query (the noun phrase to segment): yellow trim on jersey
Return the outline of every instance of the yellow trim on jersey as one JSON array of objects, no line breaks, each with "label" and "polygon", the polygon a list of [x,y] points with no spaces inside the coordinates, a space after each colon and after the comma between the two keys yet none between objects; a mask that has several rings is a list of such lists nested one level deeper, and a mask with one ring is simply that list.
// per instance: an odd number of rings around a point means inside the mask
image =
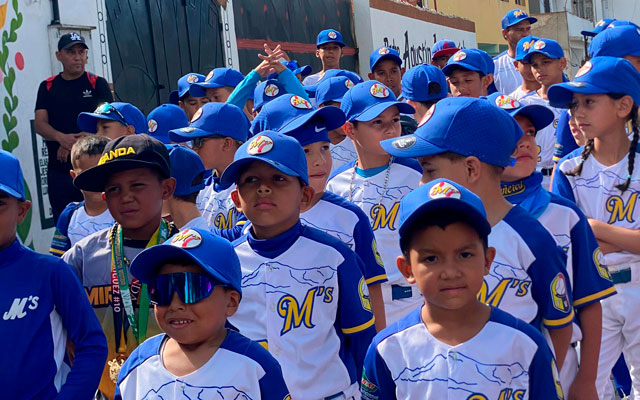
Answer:
[{"label": "yellow trim on jersey", "polygon": [[236,226],[240,226],[245,225],[247,221],[238,221],[236,224]]},{"label": "yellow trim on jersey", "polygon": [[608,288],[599,292],[593,294],[574,301],[572,306],[576,307],[592,301],[600,299],[608,295],[617,293],[616,292],[616,290],[614,286],[612,286]]},{"label": "yellow trim on jersey", "polygon": [[382,274],[382,275],[375,276],[365,280],[366,284],[370,286],[371,285],[377,283],[377,282],[388,278],[386,274]]},{"label": "yellow trim on jersey", "polygon": [[343,328],[342,331],[345,334],[350,334],[359,332],[364,330],[374,325],[375,321],[375,317],[372,317],[371,320],[365,323],[355,327],[351,328]]},{"label": "yellow trim on jersey", "polygon": [[562,159],[562,158],[555,156],[553,156],[552,159],[552,161],[557,162],[561,161]]},{"label": "yellow trim on jersey", "polygon": [[574,312],[572,308],[571,313],[571,314],[564,318],[556,320],[548,320],[543,318],[542,321],[544,325],[551,327],[559,327],[565,325],[569,323],[573,320],[574,316]]},{"label": "yellow trim on jersey", "polygon": [[62,255],[65,254],[66,251],[61,250],[53,248],[50,248],[50,252]]},{"label": "yellow trim on jersey", "polygon": [[261,341],[257,341],[257,343],[267,350],[268,350],[268,344],[267,340],[263,340]]}]

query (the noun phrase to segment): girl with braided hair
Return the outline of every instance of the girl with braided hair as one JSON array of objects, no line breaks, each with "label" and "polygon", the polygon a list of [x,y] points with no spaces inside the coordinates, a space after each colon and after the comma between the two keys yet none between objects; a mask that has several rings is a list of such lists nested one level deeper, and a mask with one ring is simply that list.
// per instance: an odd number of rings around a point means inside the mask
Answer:
[{"label": "girl with braided hair", "polygon": [[[619,58],[602,56],[591,59],[578,72],[574,81],[551,86],[548,94],[552,106],[569,108],[586,140],[585,145],[564,157],[558,164],[558,171],[553,182],[553,192],[575,202],[586,215],[600,246],[594,253],[595,267],[602,276],[610,277],[619,294],[602,300],[602,333],[596,383],[599,399],[613,399],[613,388],[610,381],[611,369],[622,352],[630,368],[634,398],[640,398],[640,322],[637,316],[640,309],[640,206],[636,207],[640,186],[640,168],[635,168],[640,161],[637,150],[639,136],[638,109],[640,102],[640,75],[629,61]],[[626,127],[631,120],[632,134],[630,140]]]}]

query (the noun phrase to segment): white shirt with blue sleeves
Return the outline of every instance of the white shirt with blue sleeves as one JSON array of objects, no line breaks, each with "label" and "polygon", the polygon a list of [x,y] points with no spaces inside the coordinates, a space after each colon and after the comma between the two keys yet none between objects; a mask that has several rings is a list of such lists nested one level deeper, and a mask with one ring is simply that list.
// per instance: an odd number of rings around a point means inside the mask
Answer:
[{"label": "white shirt with blue sleeves", "polygon": [[515,399],[520,400],[563,399],[555,362],[543,336],[529,325],[498,309],[493,308],[489,319],[481,331],[467,341],[454,346],[443,343],[431,334],[421,319],[421,309],[420,307],[397,323],[388,327],[376,336],[367,353],[361,385],[362,400],[424,399],[483,400]]},{"label": "white shirt with blue sleeves", "polygon": [[522,85],[522,76],[516,69],[514,63],[514,58],[510,57],[506,51],[493,58],[495,70],[494,73],[494,82],[496,87],[499,92],[507,94],[511,93],[517,89],[518,87]]},{"label": "white shirt with blue sleeves", "polygon": [[212,177],[207,180],[207,184],[203,190],[199,193],[196,201],[196,205],[210,228],[216,228],[222,230],[232,229],[238,221],[240,214],[236,208],[231,198],[231,192],[236,188],[235,184],[226,189],[220,190],[216,185],[216,179]]},{"label": "white shirt with blue sleeves", "polygon": [[174,375],[165,368],[162,358],[162,354],[165,344],[169,337],[164,334],[157,335],[147,340],[134,350],[123,366],[118,377],[115,400],[161,399],[166,400],[191,399],[258,399],[282,400],[288,398],[288,391],[283,379],[279,364],[263,347],[232,330],[228,330],[227,335],[217,351],[201,368],[187,375],[180,377]]}]

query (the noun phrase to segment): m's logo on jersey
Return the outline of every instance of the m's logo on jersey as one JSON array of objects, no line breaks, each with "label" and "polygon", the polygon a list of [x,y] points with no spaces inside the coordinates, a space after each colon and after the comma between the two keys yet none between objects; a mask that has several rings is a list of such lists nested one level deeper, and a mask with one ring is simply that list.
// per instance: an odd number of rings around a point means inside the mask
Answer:
[{"label": "m's logo on jersey", "polygon": [[376,205],[370,209],[370,217],[372,221],[372,230],[375,231],[378,229],[384,229],[395,230],[396,222],[400,203],[396,202],[391,208],[388,212],[384,205],[380,204]]},{"label": "m's logo on jersey", "polygon": [[595,265],[599,275],[603,278],[608,280],[611,281],[612,279],[609,272],[607,267],[602,265],[601,260],[603,256],[602,252],[601,252],[600,248],[598,248],[594,251],[593,255],[593,259],[594,265]]},{"label": "m's logo on jersey", "polygon": [[269,97],[273,97],[279,94],[279,89],[277,85],[271,83],[267,85],[264,90],[264,94]]},{"label": "m's logo on jersey", "polygon": [[362,307],[366,310],[371,312],[372,310],[369,294],[368,289],[366,282],[364,278],[361,278],[359,284],[358,291],[359,289],[359,295]]},{"label": "m's logo on jersey", "polygon": [[558,273],[551,283],[550,287],[552,298],[552,303],[554,308],[562,312],[568,312],[570,308],[570,305],[567,292],[567,287],[564,275],[562,273]]},{"label": "m's logo on jersey", "polygon": [[[526,390],[524,389],[517,389],[515,390],[511,388],[502,389],[495,400],[522,400],[526,398],[525,396]],[[474,393],[469,396],[466,400],[494,400],[483,394],[479,393]]]},{"label": "m's logo on jersey", "polygon": [[269,136],[260,135],[255,138],[248,146],[247,153],[251,155],[255,155],[264,154],[271,151],[274,145],[273,141]]},{"label": "m's logo on jersey", "polygon": [[635,222],[633,218],[633,214],[635,210],[636,201],[638,196],[638,192],[631,194],[626,205],[621,196],[615,195],[609,197],[606,202],[606,210],[610,213],[610,217],[607,224],[612,224],[616,222],[621,222],[626,221],[631,223]]},{"label": "m's logo on jersey", "polygon": [[157,130],[158,124],[154,119],[150,119],[148,122],[148,131],[149,133],[153,133]]},{"label": "m's logo on jersey", "polygon": [[505,296],[510,289],[516,290],[515,291],[514,295],[518,297],[524,297],[529,291],[531,282],[513,278],[507,278],[500,281],[493,290],[489,292],[489,289],[486,281],[484,281],[477,296],[478,300],[494,307],[498,307]]},{"label": "m's logo on jersey", "polygon": [[380,98],[385,98],[389,97],[389,91],[386,87],[381,84],[375,83],[370,88],[370,93],[373,97]]},{"label": "m's logo on jersey", "polygon": [[526,186],[523,181],[520,181],[520,182],[509,184],[502,187],[502,194],[505,198],[506,197],[519,194],[524,192],[526,188]]},{"label": "m's logo on jersey", "polygon": [[329,287],[320,286],[308,290],[302,303],[299,305],[297,299],[292,295],[284,295],[278,302],[277,309],[278,315],[284,319],[283,327],[280,334],[283,335],[295,328],[299,328],[303,325],[310,329],[315,326],[312,321],[314,302],[316,297],[321,298],[323,303],[331,303],[334,299],[333,295],[334,287]]},{"label": "m's logo on jersey", "polygon": [[233,209],[229,209],[231,210],[228,210],[226,216],[222,213],[218,213],[214,218],[214,226],[219,229],[232,229],[234,225],[233,220]]},{"label": "m's logo on jersey", "polygon": [[21,319],[27,315],[25,308],[29,310],[35,310],[38,306],[39,296],[31,296],[20,298],[15,298],[12,303],[9,310],[4,312],[3,316],[3,320],[7,321],[8,320]]}]

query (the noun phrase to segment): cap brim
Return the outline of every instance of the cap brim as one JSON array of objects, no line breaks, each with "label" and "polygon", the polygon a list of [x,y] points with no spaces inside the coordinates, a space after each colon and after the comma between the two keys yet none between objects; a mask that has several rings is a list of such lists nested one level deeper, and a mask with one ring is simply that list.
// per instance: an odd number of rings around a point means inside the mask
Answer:
[{"label": "cap brim", "polygon": [[110,176],[116,173],[128,170],[140,168],[151,168],[162,172],[166,177],[170,177],[170,171],[165,171],[157,164],[141,160],[127,159],[116,160],[100,165],[95,166],[80,173],[73,181],[73,185],[78,189],[93,192],[103,192]]},{"label": "cap brim", "polygon": [[526,105],[518,109],[510,115],[514,116],[518,115],[522,115],[527,117],[531,120],[535,127],[536,131],[540,131],[552,123],[555,117],[554,113],[548,108],[541,105],[534,104],[530,105]]},{"label": "cap brim", "polygon": [[593,31],[584,30],[580,33],[584,36],[594,37],[598,34],[597,33]]},{"label": "cap brim", "polygon": [[245,166],[255,161],[260,161],[269,165],[278,170],[286,175],[301,178],[308,186],[308,180],[306,180],[296,172],[278,162],[263,157],[251,156],[247,156],[243,158],[233,162],[225,169],[218,183],[221,189],[226,189],[236,183],[243,168]]},{"label": "cap brim", "polygon": [[558,56],[542,50],[537,50],[533,49],[526,53],[522,59],[525,63],[531,63],[531,59],[534,54],[541,54],[549,58],[554,59],[559,59],[564,57],[558,57]]},{"label": "cap brim", "polygon": [[532,24],[537,22],[538,21],[537,18],[532,17],[528,16],[530,17],[519,19],[506,26],[504,29],[508,28],[517,24],[523,21],[527,20]]},{"label": "cap brim", "polygon": [[78,127],[81,131],[91,133],[97,133],[97,124],[98,120],[109,120],[118,122],[122,123],[115,115],[107,114],[99,114],[83,112],[78,115],[77,122]]},{"label": "cap brim", "polygon": [[195,138],[206,137],[211,136],[216,134],[214,133],[203,130],[199,128],[193,128],[194,130],[187,132],[181,131],[189,126],[184,128],[175,129],[169,131],[169,136],[172,141],[177,143],[181,143],[189,141]]},{"label": "cap brim", "polygon": [[278,132],[283,133],[288,133],[300,127],[310,121],[314,119],[320,120],[326,128],[328,130],[333,130],[343,125],[346,120],[344,113],[342,110],[334,106],[328,106],[317,109],[310,113],[305,114],[290,121],[279,129]]},{"label": "cap brim", "polygon": [[377,103],[370,107],[366,109],[361,113],[357,115],[350,119],[350,121],[356,120],[357,121],[369,121],[377,117],[383,112],[392,106],[396,106],[401,114],[414,114],[415,110],[412,106],[407,103],[399,101],[393,101],[389,102]]},{"label": "cap brim", "polygon": [[346,46],[343,42],[335,40],[329,40],[319,43],[317,43],[317,47],[318,47],[325,44],[332,43],[338,44],[340,47],[344,47]]},{"label": "cap brim", "polygon": [[308,75],[311,74],[312,70],[311,66],[310,65],[306,65],[296,69],[293,71],[294,75],[300,74],[303,77]]},{"label": "cap brim", "polygon": [[[425,157],[444,153],[450,151],[450,149],[438,146],[414,134],[406,135],[399,138],[388,139],[380,142],[382,148],[391,155],[403,158],[408,158]],[[403,148],[398,148],[393,145],[393,141],[400,139],[405,140],[412,140],[411,138],[416,139],[413,145]]]},{"label": "cap brim", "polygon": [[15,198],[21,201],[25,201],[25,196],[11,188],[3,184],[0,184],[0,192],[4,192],[10,196]]},{"label": "cap brim", "polygon": [[459,199],[451,198],[439,198],[426,202],[414,210],[408,218],[401,225],[398,232],[400,236],[407,232],[416,222],[422,219],[427,214],[436,213],[441,214],[453,212],[458,212],[469,217],[470,221],[481,235],[487,237],[491,231],[491,226],[485,217],[472,206]]},{"label": "cap brim", "polygon": [[611,92],[611,89],[602,88],[592,84],[584,82],[577,82],[581,86],[576,86],[576,82],[568,82],[552,85],[548,91],[548,97],[550,105],[557,108],[569,108],[569,105],[573,102],[573,93],[588,94],[606,94]]},{"label": "cap brim", "polygon": [[75,42],[71,42],[64,46],[59,50],[62,50],[67,49],[77,44],[83,45],[82,46],[86,49],[88,49],[88,47],[85,42],[79,41],[73,41]]},{"label": "cap brim", "polygon": [[402,60],[400,57],[393,54],[387,54],[378,58],[375,63],[371,66],[371,70],[373,70],[378,63],[384,60],[392,60],[399,64],[397,65],[402,65]]},{"label": "cap brim", "polygon": [[450,48],[446,49],[440,50],[432,54],[432,59],[435,58],[448,55],[452,55],[459,51],[461,49],[455,48]]},{"label": "cap brim", "polygon": [[206,96],[206,89],[209,88],[218,88],[223,86],[214,83],[208,82],[202,82],[200,83],[195,83],[191,85],[188,92],[192,97],[196,97],[200,98]]},{"label": "cap brim", "polygon": [[169,95],[169,102],[170,104],[179,105],[179,94],[177,90],[173,90]]}]

